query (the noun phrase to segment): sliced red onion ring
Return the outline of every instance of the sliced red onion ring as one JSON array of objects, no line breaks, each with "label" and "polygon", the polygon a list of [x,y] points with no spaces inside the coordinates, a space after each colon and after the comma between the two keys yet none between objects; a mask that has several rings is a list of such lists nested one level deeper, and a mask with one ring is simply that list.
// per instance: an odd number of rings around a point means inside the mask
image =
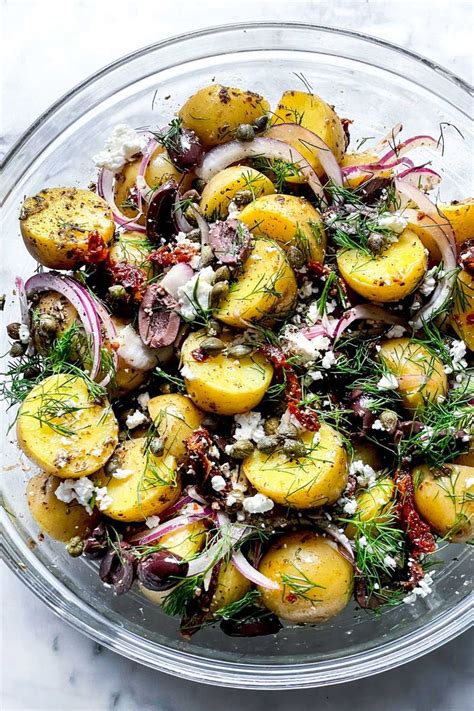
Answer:
[{"label": "sliced red onion ring", "polygon": [[279,590],[281,589],[279,584],[262,574],[250,564],[241,551],[240,550],[233,553],[231,557],[233,563],[236,568],[242,575],[255,584],[266,589],[273,590]]},{"label": "sliced red onion ring", "polygon": [[[107,339],[110,345],[110,351],[113,361],[114,371],[117,372],[118,362],[118,356],[116,348],[118,335],[117,331],[108,311],[98,299],[94,299],[94,304],[98,314]],[[111,381],[112,374],[108,373],[99,384],[105,387]]]},{"label": "sliced red onion ring", "polygon": [[172,266],[164,276],[160,282],[160,286],[175,299],[178,300],[178,289],[183,286],[193,277],[194,273],[193,269],[186,263],[179,263]]},{"label": "sliced red onion ring", "polygon": [[209,245],[209,226],[207,222],[202,215],[197,205],[192,204],[191,209],[195,217],[198,227],[200,231],[201,243],[201,248]]},{"label": "sliced red onion ring", "polygon": [[154,528],[147,531],[142,531],[130,538],[129,542],[139,545],[144,545],[152,543],[165,535],[175,530],[183,527],[207,517],[209,513],[201,512],[202,513],[190,515],[180,515],[160,524]]},{"label": "sliced red onion ring", "polygon": [[351,177],[355,174],[363,174],[367,173],[371,174],[370,177],[375,177],[399,166],[404,165],[410,168],[414,167],[414,162],[410,159],[405,157],[396,160],[390,163],[383,164],[379,162],[369,164],[353,165],[342,168],[342,173],[344,177],[351,176]]},{"label": "sliced red onion ring", "polygon": [[394,148],[388,151],[385,155],[381,157],[379,162],[383,164],[394,158],[399,158],[415,148],[422,147],[428,147],[440,152],[439,141],[428,135],[418,135],[407,139]]},{"label": "sliced red onion ring", "polygon": [[178,230],[186,234],[190,232],[194,228],[188,221],[185,217],[181,205],[181,201],[187,196],[185,195],[181,196],[177,190],[174,206],[174,219],[176,226]]},{"label": "sliced red onion ring", "polygon": [[411,167],[397,175],[397,179],[402,179],[425,192],[428,192],[438,185],[441,181],[441,176],[436,171],[424,166],[418,167]]},{"label": "sliced red onion ring", "polygon": [[33,276],[25,283],[25,292],[53,290],[63,295],[75,308],[88,336],[91,336],[92,362],[90,375],[93,380],[100,372],[102,337],[99,318],[95,301],[86,289],[69,277],[53,272],[45,272]]},{"label": "sliced red onion ring", "polygon": [[138,201],[138,209],[140,213],[143,212],[143,201],[148,202],[151,190],[150,186],[146,183],[145,174],[152,156],[159,144],[154,138],[151,138],[148,143],[143,154],[137,175],[136,182]]},{"label": "sliced red onion ring", "polygon": [[380,154],[385,148],[391,142],[393,143],[398,135],[402,131],[403,127],[401,123],[397,123],[385,136],[380,139],[373,149],[375,153]]},{"label": "sliced red onion ring", "polygon": [[327,144],[314,132],[296,123],[274,124],[266,133],[266,137],[273,138],[282,141],[291,145],[294,142],[298,142],[305,148],[312,150],[321,164],[326,175],[330,179],[337,185],[342,185],[342,172],[335,156]]},{"label": "sliced red onion ring", "polygon": [[329,336],[328,329],[321,324],[316,324],[303,331],[303,335],[310,340],[315,338],[319,336]]},{"label": "sliced red onion ring", "polygon": [[349,540],[345,534],[340,532],[337,526],[333,523],[325,519],[319,518],[314,519],[317,526],[324,530],[344,551],[349,562],[354,563],[355,561],[354,551]]},{"label": "sliced red onion ring", "polygon": [[406,322],[402,317],[395,314],[373,304],[360,304],[346,311],[335,325],[332,334],[334,342],[338,340],[344,331],[355,321],[361,319],[371,320],[402,325],[406,326]]},{"label": "sliced red onion ring", "polygon": [[292,163],[298,163],[298,167],[316,196],[324,199],[323,189],[318,177],[312,168],[298,151],[284,142],[275,139],[259,137],[248,143],[244,143],[237,140],[222,144],[213,148],[205,155],[201,164],[196,169],[196,175],[207,182],[216,174],[230,165],[244,159],[254,157],[265,157],[271,159],[278,159]]},{"label": "sliced red onion ring", "polygon": [[132,230],[142,233],[146,233],[146,229],[145,226],[141,225],[133,219],[128,218],[120,211],[115,202],[114,188],[115,174],[111,171],[103,168],[98,172],[97,191],[100,196],[107,201],[112,210],[114,221],[120,225]]},{"label": "sliced red onion ring", "polygon": [[194,499],[190,496],[185,495],[181,498],[174,504],[165,510],[161,516],[160,514],[160,518],[167,520],[171,517],[176,513],[181,511],[186,505],[194,502]]},{"label": "sliced red onion ring", "polygon": [[187,487],[187,494],[194,500],[206,506],[208,502],[198,493],[195,485],[194,485]]},{"label": "sliced red onion ring", "polygon": [[21,277],[17,276],[15,279],[15,285],[19,302],[22,323],[28,327],[30,326],[30,316],[24,281]]}]

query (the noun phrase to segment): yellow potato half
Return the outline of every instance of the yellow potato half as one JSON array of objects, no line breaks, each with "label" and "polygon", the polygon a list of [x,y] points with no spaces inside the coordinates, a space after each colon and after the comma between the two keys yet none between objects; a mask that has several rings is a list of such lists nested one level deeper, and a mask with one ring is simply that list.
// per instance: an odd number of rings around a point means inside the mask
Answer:
[{"label": "yellow potato half", "polygon": [[426,466],[417,467],[412,473],[415,487],[415,505],[418,511],[436,533],[455,542],[464,542],[472,538],[474,531],[474,467],[459,465],[449,465],[450,474],[438,476]]},{"label": "yellow potato half", "polygon": [[[357,507],[356,511],[353,517],[357,522],[370,522],[379,523],[384,520],[384,515],[390,507],[392,502],[395,489],[394,481],[386,476],[376,482],[375,484],[365,491],[361,491],[356,495]],[[352,524],[348,524],[345,531],[346,535],[350,538],[354,538],[358,530],[356,525]]]},{"label": "yellow potato half", "polygon": [[471,351],[474,351],[474,277],[465,270],[461,270],[457,276],[457,288],[450,318],[450,323],[452,327]]},{"label": "yellow potato half", "polygon": [[251,582],[238,571],[231,561],[222,563],[218,573],[216,588],[210,606],[210,612],[214,613],[221,609],[242,598],[251,589]]},{"label": "yellow potato half", "polygon": [[369,255],[357,249],[340,249],[337,256],[337,262],[340,274],[352,289],[370,301],[381,302],[398,301],[412,292],[425,274],[427,267],[427,260],[423,245],[419,238],[410,229],[405,229],[396,242],[392,244],[379,255]]},{"label": "yellow potato half", "polygon": [[126,522],[141,521],[150,516],[158,515],[178,500],[181,492],[181,484],[177,471],[177,462],[171,455],[155,456],[148,450],[146,437],[137,437],[121,443],[114,453],[114,460],[117,464],[119,471],[123,476],[119,478],[101,473],[99,477],[101,485],[107,486],[108,495],[112,498],[112,502],[105,512],[108,517]]},{"label": "yellow potato half", "polygon": [[347,483],[348,469],[347,456],[340,437],[334,429],[323,422],[318,433],[306,431],[301,438],[307,449],[307,456],[297,459],[290,459],[279,449],[269,455],[256,450],[242,462],[242,470],[256,490],[280,504],[303,509],[312,508],[333,503],[339,498]]},{"label": "yellow potato half", "polygon": [[268,101],[258,94],[250,91],[225,86],[218,84],[213,84],[199,90],[186,101],[178,113],[185,127],[194,130],[204,144],[209,146],[219,144],[231,140],[234,136],[235,131],[240,124],[248,124],[268,112],[270,108]]},{"label": "yellow potato half", "polygon": [[254,248],[244,264],[242,272],[231,286],[228,295],[223,298],[214,314],[216,318],[231,326],[240,327],[246,327],[248,321],[258,321],[266,317],[271,320],[286,313],[291,307],[297,295],[297,285],[295,276],[285,257],[284,252],[279,245],[270,240],[258,239],[255,243]]},{"label": "yellow potato half", "polygon": [[84,263],[88,250],[88,240],[91,233],[97,232],[106,245],[112,240],[115,228],[111,210],[106,201],[91,191],[77,188],[48,188],[41,191],[36,195],[25,199],[20,216],[20,229],[26,248],[33,257],[44,266],[55,269],[69,269]]},{"label": "yellow potato half", "polygon": [[76,478],[92,474],[102,467],[110,457],[117,443],[118,431],[117,421],[108,402],[105,398],[99,403],[94,402],[90,394],[85,380],[81,377],[63,374],[49,376],[33,388],[22,404],[17,417],[17,436],[19,445],[28,457],[44,471],[62,478]]},{"label": "yellow potato half", "polygon": [[163,440],[165,452],[175,457],[179,463],[186,456],[186,448],[184,442],[201,424],[204,415],[193,403],[189,397],[176,393],[165,395],[160,395],[148,400],[148,410],[157,431],[157,436]]},{"label": "yellow potato half", "polygon": [[282,536],[263,557],[259,567],[260,572],[280,585],[280,590],[271,590],[260,588],[263,602],[267,608],[283,619],[296,623],[315,623],[324,622],[341,612],[346,606],[352,593],[353,585],[353,567],[339,552],[335,543],[320,535],[311,532],[300,531]]},{"label": "yellow potato half", "polygon": [[[206,335],[206,331],[198,331],[189,335],[183,344],[181,353],[183,364],[183,375],[187,391],[190,397],[199,408],[207,412],[213,412],[224,415],[231,415],[250,411],[261,401],[272,380],[273,367],[262,354],[257,353],[241,358],[228,357],[224,352],[210,356],[200,363],[194,359],[192,352],[197,349]],[[229,342],[230,337],[221,333],[220,338],[225,342]]]},{"label": "yellow potato half", "polygon": [[398,382],[398,390],[402,396],[402,401],[405,407],[411,410],[422,408],[427,401],[433,401],[439,396],[444,396],[447,391],[447,380],[442,361],[422,345],[407,338],[396,338],[382,341],[378,357],[397,378]]},{"label": "yellow potato half", "polygon": [[322,263],[324,259],[326,243],[326,236],[319,212],[305,199],[291,195],[278,194],[262,196],[252,202],[241,211],[239,219],[247,225],[252,234],[258,237],[267,237],[278,243],[285,249],[291,246],[299,248],[303,253],[307,261],[314,260]]},{"label": "yellow potato half", "polygon": [[254,199],[263,195],[267,195],[276,192],[273,183],[264,175],[253,168],[246,166],[231,166],[217,173],[207,184],[202,193],[200,204],[201,209],[208,218],[217,219],[225,218],[228,214],[228,206],[238,191],[245,190],[250,191]]}]

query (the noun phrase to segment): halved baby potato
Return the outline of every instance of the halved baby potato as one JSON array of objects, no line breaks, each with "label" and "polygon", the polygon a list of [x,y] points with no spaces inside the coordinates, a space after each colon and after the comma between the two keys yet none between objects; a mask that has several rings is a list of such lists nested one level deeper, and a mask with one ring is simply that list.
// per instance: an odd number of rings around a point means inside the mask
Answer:
[{"label": "halved baby potato", "polygon": [[251,253],[244,264],[242,272],[231,286],[228,294],[223,298],[214,314],[217,319],[231,326],[240,327],[247,327],[249,321],[258,321],[264,318],[273,320],[277,317],[286,313],[292,305],[297,295],[297,285],[294,273],[287,261],[284,252],[279,245],[273,241],[264,239],[257,239]]},{"label": "halved baby potato", "polygon": [[[298,124],[310,130],[322,139],[334,154],[339,163],[342,159],[346,146],[346,138],[342,122],[332,107],[317,95],[310,93],[290,90],[283,93],[273,114],[272,119],[273,124],[287,123]],[[325,173],[311,146],[304,144],[299,140],[294,140],[293,146],[308,162],[320,177]],[[289,178],[289,182],[301,182],[301,178],[298,176]]]},{"label": "halved baby potato", "polygon": [[[269,361],[261,354],[257,353],[237,359],[228,356],[223,352],[209,356],[205,361],[198,361],[192,356],[193,351],[199,348],[202,341],[208,334],[203,330],[190,334],[184,342],[181,351],[183,366],[182,372],[188,394],[195,404],[204,411],[227,415],[242,413],[252,410],[262,399],[272,380],[273,368]],[[220,336],[224,343],[231,342],[231,337],[223,332]]]},{"label": "halved baby potato", "polygon": [[[368,522],[379,523],[383,522],[387,512],[390,509],[395,491],[395,485],[393,480],[388,477],[385,477],[380,479],[372,486],[366,490],[359,491],[356,495],[357,508],[353,517],[356,522]],[[349,523],[346,528],[345,532],[348,537],[353,538],[356,536],[358,529],[357,525]]]},{"label": "halved baby potato", "polygon": [[319,212],[305,199],[291,195],[278,194],[259,197],[244,208],[240,213],[239,220],[247,225],[252,234],[258,237],[267,237],[281,245],[285,249],[294,246],[301,250],[306,260],[323,262],[326,244],[326,236]]},{"label": "halved baby potato", "polygon": [[216,84],[212,84],[199,90],[189,98],[180,109],[179,114],[184,126],[194,130],[204,144],[210,146],[229,141],[240,124],[249,124],[269,112],[270,106],[265,98],[254,92]]},{"label": "halved baby potato", "polygon": [[381,302],[397,301],[404,298],[415,289],[427,270],[427,259],[422,241],[411,230],[405,229],[397,241],[389,246],[379,255],[369,255],[359,249],[340,249],[337,255],[337,263],[341,275],[352,289],[370,301]]},{"label": "halved baby potato", "polygon": [[44,266],[55,269],[69,269],[85,263],[88,252],[88,241],[91,233],[97,233],[107,245],[112,239],[115,228],[111,209],[105,200],[89,190],[74,188],[46,188],[34,196],[25,198],[20,215],[20,229],[26,248],[33,257]]},{"label": "halved baby potato", "polygon": [[51,375],[42,381],[31,390],[20,407],[16,424],[18,443],[26,455],[44,471],[62,478],[77,478],[94,473],[104,465],[113,453],[118,439],[118,428],[116,419],[109,403],[105,398],[99,403],[94,400],[90,393],[85,380],[78,376],[63,374]]},{"label": "halved baby potato", "polygon": [[101,486],[107,486],[108,495],[113,499],[105,512],[108,517],[118,520],[130,522],[144,520],[151,515],[158,515],[178,500],[181,492],[181,483],[177,470],[177,463],[174,457],[168,454],[160,456],[153,455],[149,448],[149,443],[146,437],[135,437],[120,444],[113,454],[114,461],[117,465],[116,471],[120,472],[120,477],[99,473],[98,478]]},{"label": "halved baby potato", "polygon": [[446,395],[448,385],[443,363],[437,356],[421,344],[407,338],[396,338],[383,341],[377,357],[398,379],[398,391],[401,395],[403,404],[407,409],[413,410],[424,407],[426,401],[434,401],[440,396]]},{"label": "halved baby potato", "polygon": [[474,467],[453,464],[448,466],[449,474],[438,473],[433,471],[426,465],[415,468],[412,473],[415,489],[414,499],[417,510],[435,532],[453,542],[465,542],[472,538],[474,533]]},{"label": "halved baby potato", "polygon": [[231,561],[227,561],[222,564],[218,572],[216,586],[210,605],[210,613],[215,613],[242,598],[251,589],[251,582],[239,572]]},{"label": "halved baby potato", "polygon": [[256,450],[242,462],[242,471],[257,491],[267,496],[277,503],[301,509],[313,508],[333,503],[339,498],[347,483],[348,469],[347,455],[339,435],[333,428],[323,422],[318,433],[306,431],[301,438],[307,449],[306,456],[296,459],[290,459],[281,449],[269,454]]},{"label": "halved baby potato", "polygon": [[176,393],[156,396],[148,401],[148,410],[157,431],[157,436],[162,439],[165,452],[175,457],[179,463],[186,455],[185,441],[200,425],[205,415],[193,403],[189,397]]},{"label": "halved baby potato", "polygon": [[139,232],[133,231],[124,231],[118,235],[116,241],[114,241],[109,250],[109,259],[113,262],[124,262],[141,269],[145,272],[147,279],[152,278],[154,271],[153,266],[148,258],[152,248],[151,243],[147,241],[146,236]]},{"label": "halved baby potato", "polygon": [[218,219],[225,218],[228,214],[228,206],[238,191],[245,190],[250,191],[254,200],[262,195],[267,195],[275,192],[274,184],[266,176],[255,169],[247,166],[231,166],[217,173],[207,184],[202,192],[200,204],[201,209],[207,218]]},{"label": "halved baby potato", "polygon": [[354,574],[352,564],[342,556],[334,542],[322,536],[309,531],[300,531],[282,536],[273,544],[260,563],[258,571],[280,585],[279,591],[260,588],[262,600],[266,607],[281,618],[297,624],[304,623],[322,623],[335,616],[345,608],[352,594]]},{"label": "halved baby potato", "polygon": [[474,277],[465,270],[461,270],[457,276],[457,288],[451,314],[449,321],[452,327],[471,351],[474,351]]},{"label": "halved baby potato", "polygon": [[27,485],[26,494],[28,505],[31,513],[41,530],[55,540],[66,542],[76,536],[83,538],[94,528],[98,521],[99,516],[97,511],[89,514],[84,507],[77,502],[66,503],[58,499],[54,493],[61,482],[60,478],[44,473],[40,473],[29,480]]}]

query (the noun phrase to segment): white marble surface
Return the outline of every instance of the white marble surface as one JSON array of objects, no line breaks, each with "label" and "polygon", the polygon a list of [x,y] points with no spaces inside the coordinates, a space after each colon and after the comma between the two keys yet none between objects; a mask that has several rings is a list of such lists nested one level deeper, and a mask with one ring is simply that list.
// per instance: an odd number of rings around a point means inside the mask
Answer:
[{"label": "white marble surface", "polygon": [[[33,119],[68,88],[117,57],[156,40],[201,27],[241,20],[298,20],[358,30],[382,37],[433,59],[471,81],[473,70],[472,60],[473,4],[465,1],[337,0],[312,2],[308,0],[237,0],[232,4],[214,0],[181,0],[174,4],[160,0],[138,3],[119,0],[2,0],[1,5],[3,32],[1,47],[3,67],[10,67],[3,77],[0,154],[4,153]],[[225,707],[227,711],[261,711],[269,706],[275,711],[310,709],[324,710],[354,708],[394,711],[466,711],[472,707],[473,690],[469,661],[472,656],[472,635],[466,634],[415,663],[384,674],[347,685],[296,692],[246,692],[206,687],[168,677],[130,662],[95,644],[55,617],[3,567],[1,575],[1,643],[3,663],[0,668],[1,708],[7,711],[15,709],[61,711],[65,709],[91,711],[119,710],[196,711]]]}]

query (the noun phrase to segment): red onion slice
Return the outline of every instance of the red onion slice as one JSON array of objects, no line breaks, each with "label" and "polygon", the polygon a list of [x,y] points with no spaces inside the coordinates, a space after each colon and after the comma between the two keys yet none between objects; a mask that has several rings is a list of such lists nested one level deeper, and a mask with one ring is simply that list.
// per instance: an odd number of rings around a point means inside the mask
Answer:
[{"label": "red onion slice", "polygon": [[46,272],[32,276],[26,283],[25,288],[26,292],[33,291],[44,291],[53,290],[63,295],[75,308],[88,336],[91,336],[92,364],[90,374],[91,379],[95,379],[99,372],[101,363],[100,353],[102,344],[102,337],[96,303],[87,290],[71,278],[52,272]]},{"label": "red onion slice", "polygon": [[361,319],[380,321],[393,324],[397,324],[406,326],[406,321],[401,317],[373,304],[360,304],[346,311],[335,325],[332,334],[334,342],[338,340],[344,331],[355,321]]},{"label": "red onion slice", "polygon": [[[110,345],[110,352],[112,357],[114,372],[117,372],[118,362],[118,354],[116,349],[118,334],[114,324],[107,310],[104,306],[98,299],[94,299],[94,304],[98,314],[107,339]],[[99,384],[105,387],[111,381],[112,374],[108,372]]]},{"label": "red onion slice", "polygon": [[22,323],[28,327],[30,326],[30,316],[24,281],[21,277],[17,276],[15,279],[15,285],[19,302]]},{"label": "red onion slice", "polygon": [[160,524],[154,528],[147,531],[148,532],[142,531],[129,539],[129,542],[138,545],[146,545],[151,543],[171,532],[207,517],[209,516],[204,511],[198,514],[188,515],[180,515]]},{"label": "red onion slice", "polygon": [[266,137],[273,138],[282,141],[291,145],[295,141],[299,142],[303,147],[312,150],[321,164],[326,175],[330,179],[337,185],[342,185],[342,172],[335,156],[327,144],[314,132],[296,123],[274,124],[266,133]]},{"label": "red onion slice", "polygon": [[325,519],[317,518],[315,522],[317,526],[324,530],[342,549],[346,553],[345,557],[353,564],[355,561],[354,551],[349,540],[345,534],[340,532],[337,526],[333,523]]},{"label": "red onion slice", "polygon": [[142,225],[130,218],[128,218],[120,211],[115,202],[114,187],[115,175],[112,171],[105,169],[101,169],[98,174],[97,187],[97,191],[100,196],[107,201],[112,210],[114,221],[118,224],[125,227],[129,230],[133,230],[142,233],[146,233],[146,228]]},{"label": "red onion slice", "polygon": [[403,179],[410,184],[415,186],[425,192],[428,192],[438,185],[441,181],[441,176],[433,170],[424,166],[418,167],[411,167],[397,175],[397,179]]},{"label": "red onion slice", "polygon": [[151,190],[150,186],[146,183],[145,174],[152,156],[159,144],[154,138],[151,138],[148,143],[143,154],[137,175],[136,183],[138,202],[138,209],[141,214],[143,211],[143,201],[148,202]]},{"label": "red onion slice", "polygon": [[298,167],[316,196],[324,199],[323,189],[318,177],[312,168],[298,151],[284,142],[275,139],[259,137],[248,143],[244,143],[237,140],[222,144],[211,149],[204,157],[200,165],[196,169],[196,175],[207,182],[216,174],[230,165],[245,159],[255,157],[265,157],[271,159],[278,159],[292,163],[298,163]]},{"label": "red onion slice", "polygon": [[373,149],[375,153],[380,154],[391,142],[394,143],[395,139],[403,129],[403,125],[399,122],[384,136],[378,142]]},{"label": "red onion slice", "polygon": [[233,563],[236,568],[242,575],[255,584],[266,589],[273,590],[280,590],[281,586],[277,583],[261,573],[249,563],[249,562],[240,550],[234,552],[231,557]]},{"label": "red onion slice", "polygon": [[355,174],[358,178],[360,173],[361,175],[367,173],[371,175],[368,177],[375,177],[386,172],[402,165],[406,166],[410,168],[414,167],[414,162],[410,159],[405,157],[396,160],[390,163],[383,164],[379,162],[348,166],[342,168],[342,173],[344,178],[348,176],[353,177]]},{"label": "red onion slice", "polygon": [[394,158],[399,158],[415,148],[422,147],[428,147],[438,151],[440,150],[439,141],[428,135],[418,135],[410,138],[401,143],[397,146],[388,151],[385,155],[381,157],[379,162],[383,164]]},{"label": "red onion slice", "polygon": [[194,273],[193,269],[186,263],[178,263],[170,268],[169,270],[160,281],[160,286],[175,299],[178,300],[178,290],[188,282],[193,277]]}]

